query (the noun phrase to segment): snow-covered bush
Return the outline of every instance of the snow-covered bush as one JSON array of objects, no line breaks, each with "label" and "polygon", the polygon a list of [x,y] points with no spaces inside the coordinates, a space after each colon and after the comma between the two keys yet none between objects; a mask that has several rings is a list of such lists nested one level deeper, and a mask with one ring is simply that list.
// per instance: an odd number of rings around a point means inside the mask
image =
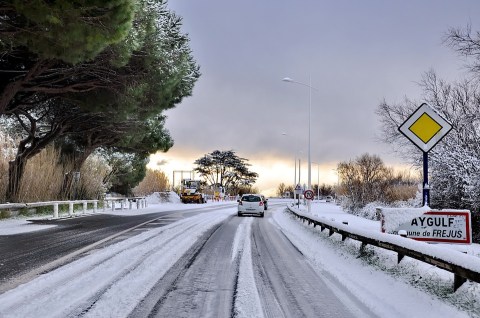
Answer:
[{"label": "snow-covered bush", "polygon": [[397,201],[390,203],[388,203],[377,201],[369,203],[362,208],[355,211],[351,211],[350,213],[367,219],[374,220],[378,220],[377,210],[376,212],[377,207],[390,208],[417,208],[421,206],[421,196],[414,198],[412,198],[406,201]]},{"label": "snow-covered bush", "polygon": [[82,198],[91,199],[96,199],[103,198],[107,190],[107,186],[104,182],[104,177],[110,172],[110,168],[104,158],[94,153],[88,157],[82,166],[80,171],[81,175],[78,186],[78,197]]}]

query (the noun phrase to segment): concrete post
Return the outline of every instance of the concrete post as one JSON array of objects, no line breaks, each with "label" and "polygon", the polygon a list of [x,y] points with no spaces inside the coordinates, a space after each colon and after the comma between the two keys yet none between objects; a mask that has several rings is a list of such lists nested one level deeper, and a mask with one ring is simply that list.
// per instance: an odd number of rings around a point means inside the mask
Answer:
[{"label": "concrete post", "polygon": [[58,203],[54,203],[54,209],[53,218],[56,219],[59,217],[58,207]]}]

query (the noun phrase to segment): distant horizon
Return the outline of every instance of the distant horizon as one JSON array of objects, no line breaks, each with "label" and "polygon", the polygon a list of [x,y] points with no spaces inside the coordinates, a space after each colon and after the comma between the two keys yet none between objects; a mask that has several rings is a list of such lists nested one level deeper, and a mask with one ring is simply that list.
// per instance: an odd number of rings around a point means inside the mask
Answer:
[{"label": "distant horizon", "polygon": [[[290,160],[271,158],[265,158],[260,160],[247,158],[250,165],[250,170],[259,174],[257,181],[253,186],[266,195],[271,196],[275,195],[278,187],[283,182],[286,186],[293,185],[294,174],[294,157]],[[193,163],[196,159],[201,158],[204,154],[198,156],[191,160],[184,154],[179,155],[173,152],[159,153],[150,156],[150,161],[147,167],[151,169],[157,169],[164,172],[173,186],[173,171],[193,171],[195,166]],[[334,186],[338,181],[336,171],[337,163],[325,163],[320,165],[320,185],[324,184]],[[301,184],[307,184],[307,160],[301,159]],[[410,169],[408,165],[392,165],[384,161],[384,163],[387,167],[391,167],[397,171],[415,171],[414,167]],[[318,165],[312,163],[312,186],[318,183]],[[240,157],[244,157],[241,153],[237,153]],[[163,163],[160,165],[156,164],[159,162]],[[180,179],[176,179],[177,184]],[[297,171],[297,180],[298,178],[298,169]]]}]

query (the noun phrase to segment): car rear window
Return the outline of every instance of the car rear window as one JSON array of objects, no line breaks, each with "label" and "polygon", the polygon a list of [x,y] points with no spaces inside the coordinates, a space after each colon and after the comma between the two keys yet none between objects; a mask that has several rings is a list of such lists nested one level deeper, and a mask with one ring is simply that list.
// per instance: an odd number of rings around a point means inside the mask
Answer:
[{"label": "car rear window", "polygon": [[258,196],[250,195],[248,196],[244,196],[242,197],[242,201],[251,202],[260,202],[261,200],[262,199]]}]

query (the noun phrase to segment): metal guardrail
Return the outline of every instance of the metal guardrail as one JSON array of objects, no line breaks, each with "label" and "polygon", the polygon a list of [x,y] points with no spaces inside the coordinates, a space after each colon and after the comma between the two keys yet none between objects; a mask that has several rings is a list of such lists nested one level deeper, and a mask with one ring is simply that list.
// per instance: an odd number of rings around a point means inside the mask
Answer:
[{"label": "metal guardrail", "polygon": [[147,207],[147,203],[145,197],[132,197],[128,198],[107,198],[103,200],[84,200],[62,201],[52,201],[29,203],[14,203],[0,204],[0,210],[10,210],[25,209],[48,206],[53,206],[53,218],[55,219],[59,218],[59,206],[68,204],[69,208],[68,212],[68,216],[74,216],[74,205],[82,204],[82,213],[85,214],[89,203],[93,203],[93,213],[97,213],[98,201],[104,201],[103,210],[105,213],[106,208],[111,206],[112,211],[115,210],[116,204],[114,203],[120,202],[120,206],[121,210],[125,209],[128,206],[131,210],[134,202],[136,203],[136,209]]},{"label": "metal guardrail", "polygon": [[330,221],[313,216],[305,214],[292,207],[287,205],[289,211],[302,220],[307,222],[315,227],[320,226],[321,231],[328,229],[330,237],[335,233],[340,234],[343,242],[347,237],[361,242],[360,252],[362,253],[367,245],[371,245],[397,252],[397,264],[406,256],[413,258],[448,271],[454,274],[454,281],[453,288],[455,292],[467,279],[474,282],[480,283],[480,259],[474,256],[464,254],[460,252],[452,250],[452,255],[446,255],[444,248],[439,247],[423,242],[417,241],[397,235],[378,232],[379,233],[358,229],[352,229],[348,227],[348,223],[339,223],[335,221]]}]

